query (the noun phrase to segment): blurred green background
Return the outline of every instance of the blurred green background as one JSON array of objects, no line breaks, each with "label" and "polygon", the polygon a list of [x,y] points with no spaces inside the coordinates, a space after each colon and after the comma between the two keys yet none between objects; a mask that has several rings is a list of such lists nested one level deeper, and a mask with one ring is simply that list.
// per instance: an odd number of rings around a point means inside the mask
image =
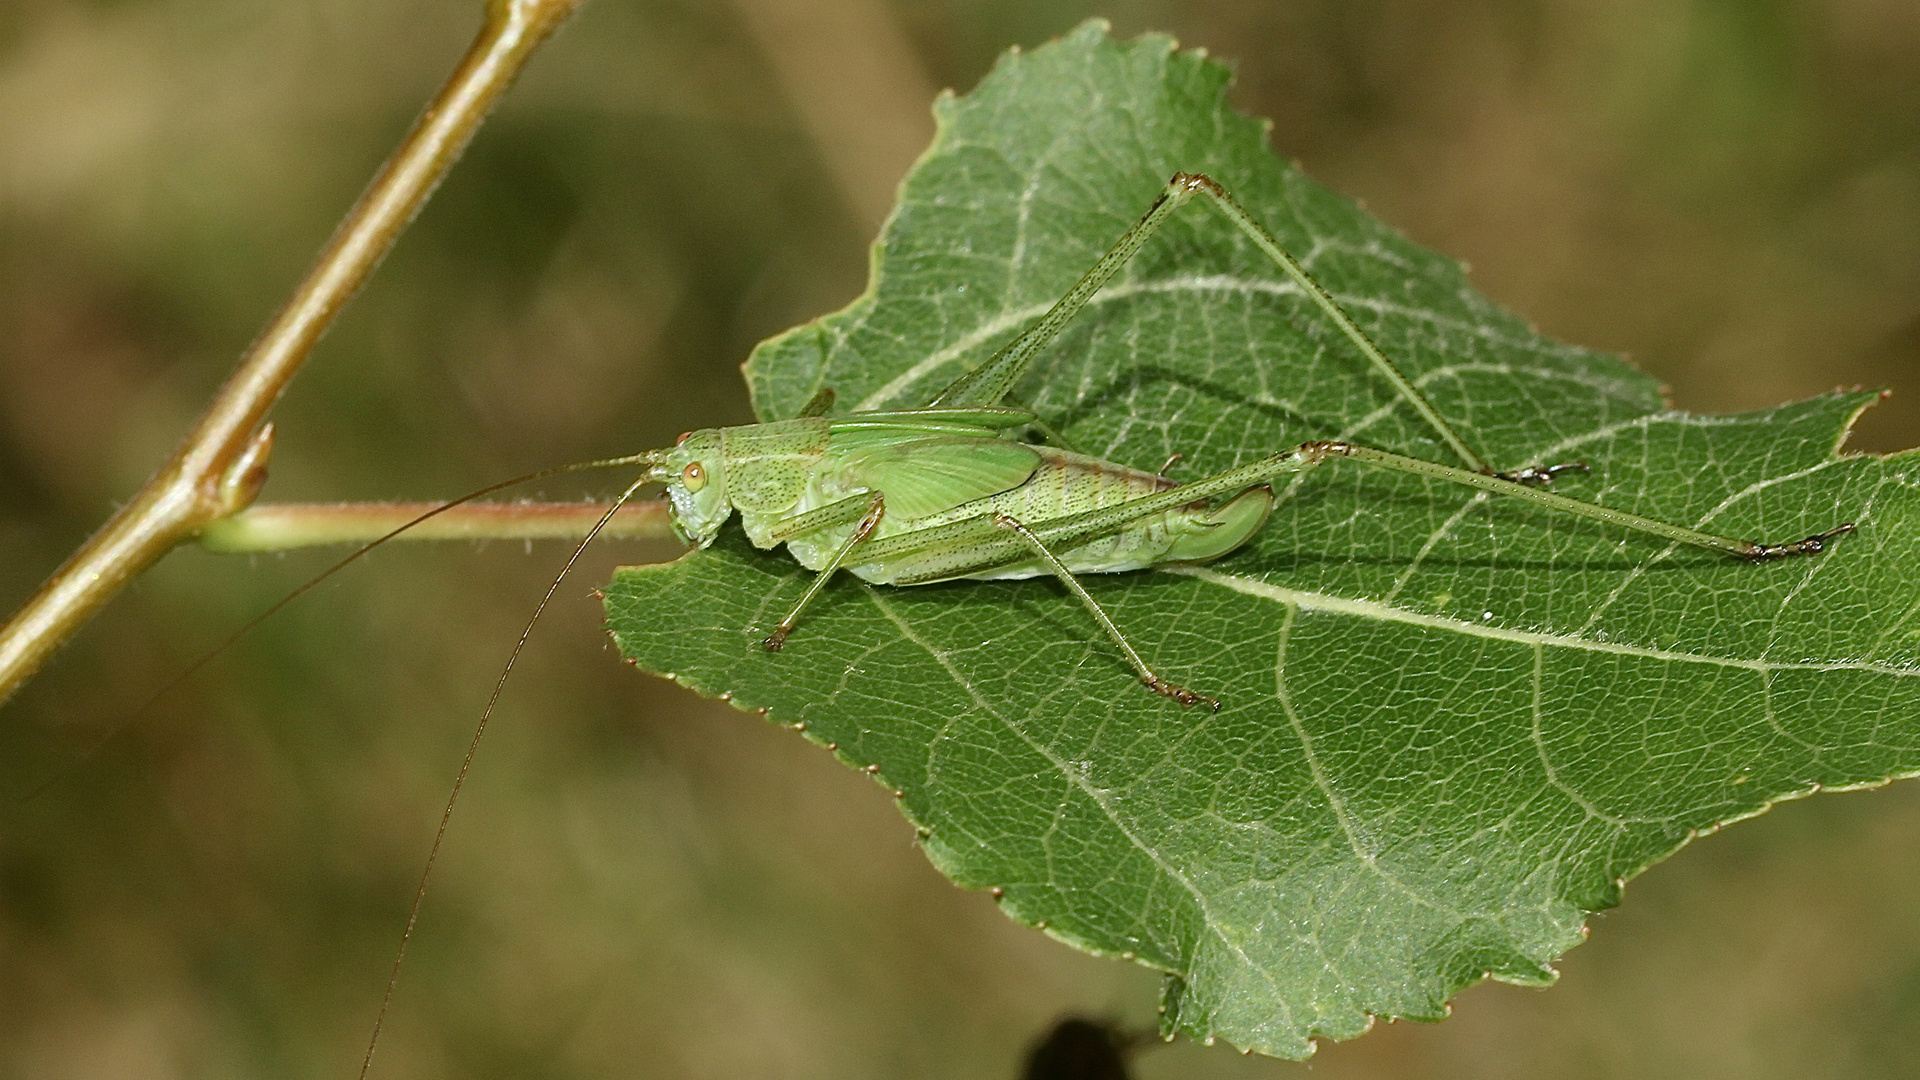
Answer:
[{"label": "blurred green background", "polygon": [[[851,299],[894,184],[929,136],[932,92],[973,85],[1004,46],[1036,43],[1098,13],[1124,34],[1159,28],[1238,63],[1240,106],[1275,120],[1274,146],[1420,241],[1471,262],[1479,287],[1561,338],[1628,353],[1693,410],[1742,410],[1859,382],[1901,391],[1860,425],[1855,450],[1920,444],[1920,7],[1910,0],[1131,0],[594,0],[535,65],[283,402],[269,500],[441,496],[551,463],[663,444],[681,430],[749,417],[736,367],[756,340]],[[140,703],[206,648],[335,556],[223,558],[182,550],[137,584],[0,714],[0,1077],[352,1076],[441,804],[493,675],[563,549],[498,544],[386,550],[294,607],[144,715]],[[616,562],[664,558],[671,548],[606,545],[562,595],[509,691],[455,821],[375,1066],[378,1076],[1013,1077],[1024,1046],[1067,1011],[1149,1025],[1155,977],[1072,953],[936,876],[882,790],[789,733],[629,672],[607,650],[589,588]],[[0,3],[0,605],[10,609],[162,458],[472,35],[478,0],[5,0]],[[1444,1025],[1394,1025],[1298,1066],[1178,1043],[1140,1056],[1144,1077],[1912,1076],[1920,1052],[1920,784],[1802,801],[1700,843],[1637,882],[1547,991],[1478,986]]]}]

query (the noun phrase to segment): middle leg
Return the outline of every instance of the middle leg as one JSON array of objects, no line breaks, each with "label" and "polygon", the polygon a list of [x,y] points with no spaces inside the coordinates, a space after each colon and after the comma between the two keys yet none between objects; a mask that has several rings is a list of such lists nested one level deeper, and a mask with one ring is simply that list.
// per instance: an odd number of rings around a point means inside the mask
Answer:
[{"label": "middle leg", "polygon": [[832,559],[816,576],[800,599],[763,642],[764,649],[771,652],[779,651],[797,623],[801,611],[819,592],[857,546],[869,538],[884,516],[885,499],[882,493],[875,492],[868,504],[867,510],[845,543],[841,546]]}]

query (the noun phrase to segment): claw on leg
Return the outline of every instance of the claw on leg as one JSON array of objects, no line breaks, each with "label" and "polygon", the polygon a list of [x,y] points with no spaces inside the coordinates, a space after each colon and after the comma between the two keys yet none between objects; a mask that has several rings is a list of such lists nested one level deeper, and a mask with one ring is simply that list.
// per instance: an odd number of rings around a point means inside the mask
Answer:
[{"label": "claw on leg", "polygon": [[1147,687],[1188,707],[1203,703],[1213,712],[1218,712],[1221,706],[1219,700],[1182,687],[1155,676],[1143,676],[1142,681]]},{"label": "claw on leg", "polygon": [[1550,486],[1558,475],[1564,472],[1574,472],[1585,473],[1589,471],[1588,463],[1575,461],[1548,466],[1529,466],[1513,471],[1491,473],[1496,477],[1525,485],[1543,487]]},{"label": "claw on leg", "polygon": [[1852,523],[1845,523],[1830,530],[1790,543],[1771,545],[1757,545],[1744,557],[1753,562],[1763,562],[1798,556],[1821,554],[1831,542],[1838,537],[1855,531],[1856,526]]}]

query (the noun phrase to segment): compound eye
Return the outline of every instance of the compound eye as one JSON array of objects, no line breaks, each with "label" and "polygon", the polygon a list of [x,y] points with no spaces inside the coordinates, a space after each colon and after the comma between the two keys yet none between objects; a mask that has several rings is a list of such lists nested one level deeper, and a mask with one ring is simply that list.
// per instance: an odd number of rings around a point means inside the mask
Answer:
[{"label": "compound eye", "polygon": [[683,484],[688,491],[696,493],[704,488],[707,478],[705,469],[700,462],[696,461],[688,464],[683,470],[681,476]]}]

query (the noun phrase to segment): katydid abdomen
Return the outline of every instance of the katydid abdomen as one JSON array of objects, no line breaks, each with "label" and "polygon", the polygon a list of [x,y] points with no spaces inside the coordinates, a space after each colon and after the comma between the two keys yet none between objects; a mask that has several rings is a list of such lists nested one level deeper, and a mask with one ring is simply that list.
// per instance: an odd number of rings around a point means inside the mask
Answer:
[{"label": "katydid abdomen", "polygon": [[[874,541],[958,522],[1000,515],[1035,524],[1125,503],[1179,486],[1163,476],[1057,448],[983,440],[1030,449],[1035,460],[1031,473],[1011,488],[928,515],[909,517],[885,512],[872,532]],[[1120,573],[1170,563],[1202,562],[1220,557],[1245,543],[1264,523],[1274,502],[1269,490],[1257,487],[1220,506],[1197,502],[1141,518],[1125,529],[1056,553],[1072,573]],[[978,580],[1017,579],[1051,575],[1053,571],[1035,558],[976,570],[981,556],[973,545],[946,551],[923,551],[861,564],[857,552],[843,567],[864,580],[878,584],[924,583],[958,578]],[[788,541],[788,549],[799,563],[814,571],[825,569],[856,527],[851,525]],[[837,477],[828,469],[794,512],[803,512],[870,490]],[[926,453],[965,453],[976,448],[952,443],[925,448]],[[742,513],[749,536],[764,530],[759,514]],[[884,486],[878,489],[891,508],[899,499]]]}]

